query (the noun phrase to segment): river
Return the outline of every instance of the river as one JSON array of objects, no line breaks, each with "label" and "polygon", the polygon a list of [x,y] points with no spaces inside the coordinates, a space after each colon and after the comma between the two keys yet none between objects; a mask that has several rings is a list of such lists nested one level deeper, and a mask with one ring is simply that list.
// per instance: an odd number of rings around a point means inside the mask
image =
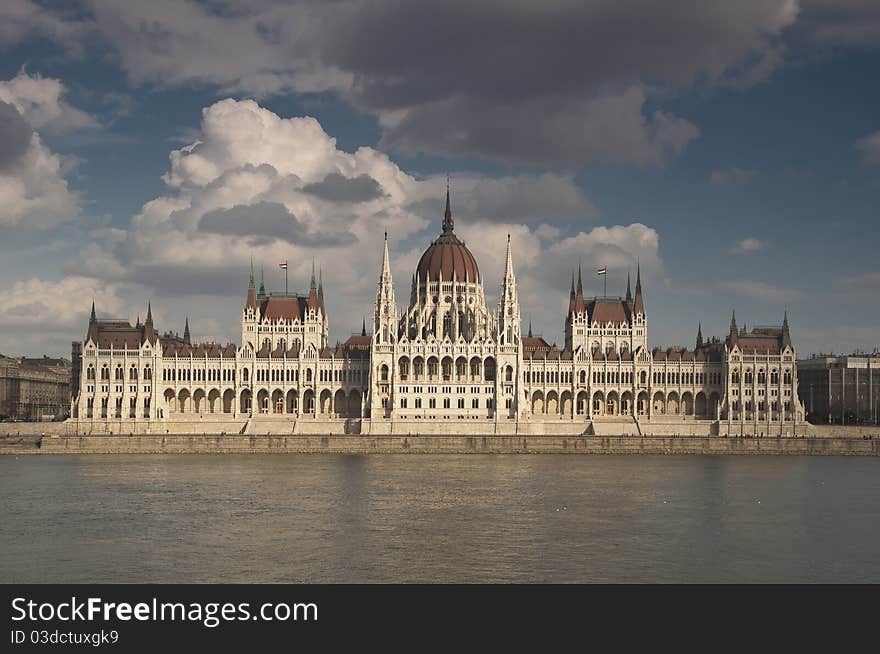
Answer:
[{"label": "river", "polygon": [[195,455],[17,456],[0,456],[0,491],[3,507],[0,534],[0,582],[13,582],[869,582],[880,582],[880,457],[708,457],[529,455]]}]

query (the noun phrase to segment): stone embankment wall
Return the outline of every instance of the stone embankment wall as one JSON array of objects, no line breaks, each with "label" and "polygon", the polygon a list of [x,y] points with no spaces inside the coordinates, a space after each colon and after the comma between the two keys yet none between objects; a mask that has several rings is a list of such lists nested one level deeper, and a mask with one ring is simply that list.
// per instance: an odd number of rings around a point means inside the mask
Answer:
[{"label": "stone embankment wall", "polygon": [[23,443],[16,447],[0,447],[0,453],[83,454],[146,453],[336,453],[340,454],[395,453],[519,453],[713,455],[851,455],[880,456],[880,439],[852,438],[782,438],[587,436],[389,436],[301,436],[240,435],[210,436],[178,434],[174,435],[45,436],[39,442]]}]

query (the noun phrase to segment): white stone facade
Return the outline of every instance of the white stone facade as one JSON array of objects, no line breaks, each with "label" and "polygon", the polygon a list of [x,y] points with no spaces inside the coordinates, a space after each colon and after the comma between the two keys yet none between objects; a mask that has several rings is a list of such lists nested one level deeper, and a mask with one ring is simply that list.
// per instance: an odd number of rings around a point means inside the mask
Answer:
[{"label": "white stone facade", "polygon": [[786,317],[781,327],[743,329],[733,320],[727,338],[704,341],[699,333],[694,350],[649,350],[647,316],[639,273],[634,296],[628,280],[626,297],[584,299],[580,277],[572,282],[562,348],[523,333],[510,239],[495,310],[486,306],[483,282],[475,259],[454,233],[448,198],[443,233],[425,252],[413,277],[408,307],[396,304],[386,234],[371,328],[335,347],[328,346],[329,324],[321,285],[313,276],[308,296],[270,293],[254,288],[253,271],[241,318],[241,345],[192,344],[187,323],[183,337],[156,332],[149,309],[146,322],[98,321],[93,311],[85,341],[74,344],[75,370],[79,380],[71,405],[71,419],[86,431],[103,432],[187,431],[294,432],[321,431],[360,433],[544,433],[678,433],[788,435],[804,421],[804,409],[798,399],[796,357]]}]

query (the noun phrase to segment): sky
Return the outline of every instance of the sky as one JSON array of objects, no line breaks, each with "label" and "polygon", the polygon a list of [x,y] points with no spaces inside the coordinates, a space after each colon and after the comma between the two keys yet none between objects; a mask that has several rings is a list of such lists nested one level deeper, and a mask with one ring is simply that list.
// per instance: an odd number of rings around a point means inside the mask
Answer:
[{"label": "sky", "polygon": [[880,264],[877,257],[880,186],[880,4],[873,0],[500,1],[274,0],[184,2],[180,0],[47,2],[4,0],[0,5],[0,352],[9,355],[69,355],[71,341],[83,339],[93,299],[99,318],[143,319],[150,301],[157,329],[181,332],[188,315],[194,340],[237,343],[251,259],[269,290],[284,291],[283,261],[288,261],[290,290],[307,290],[313,263],[321,270],[332,341],[345,340],[372,311],[386,230],[398,302],[406,301],[417,260],[441,228],[448,173],[457,233],[477,257],[490,307],[496,301],[508,233],[511,238],[523,320],[549,341],[561,343],[571,275],[581,265],[587,294],[604,293],[598,266],[607,266],[608,295],[624,295],[627,276],[640,267],[652,346],[693,345],[699,323],[704,335],[725,336],[733,309],[740,325],[779,325],[786,309],[798,353],[873,351],[880,345]]}]

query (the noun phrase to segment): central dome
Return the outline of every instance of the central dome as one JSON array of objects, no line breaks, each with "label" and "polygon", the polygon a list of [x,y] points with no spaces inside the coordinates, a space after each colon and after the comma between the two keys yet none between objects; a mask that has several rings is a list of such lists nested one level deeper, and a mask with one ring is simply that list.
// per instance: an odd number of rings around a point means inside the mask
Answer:
[{"label": "central dome", "polygon": [[438,281],[443,280],[450,281],[454,278],[459,281],[480,282],[479,271],[476,260],[463,241],[458,238],[453,232],[454,224],[450,207],[449,191],[447,187],[446,208],[443,223],[443,233],[426,250],[419,261],[416,272],[418,280]]}]

